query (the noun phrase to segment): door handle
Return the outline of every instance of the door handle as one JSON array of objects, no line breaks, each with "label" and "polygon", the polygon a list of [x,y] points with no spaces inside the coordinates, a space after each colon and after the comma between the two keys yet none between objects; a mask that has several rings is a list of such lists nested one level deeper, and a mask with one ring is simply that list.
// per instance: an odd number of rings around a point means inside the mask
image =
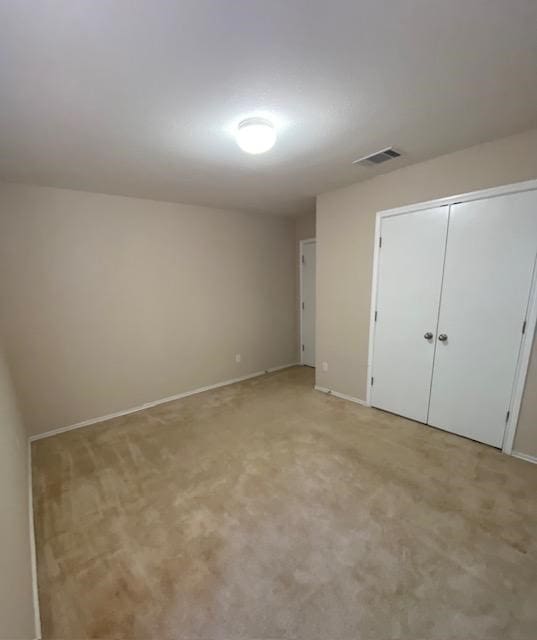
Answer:
[{"label": "door handle", "polygon": [[427,340],[429,340],[433,338],[433,334],[431,332],[427,332],[424,334],[424,338]]},{"label": "door handle", "polygon": [[447,340],[448,336],[445,334],[441,334],[438,336],[438,340],[442,342],[448,341]]}]

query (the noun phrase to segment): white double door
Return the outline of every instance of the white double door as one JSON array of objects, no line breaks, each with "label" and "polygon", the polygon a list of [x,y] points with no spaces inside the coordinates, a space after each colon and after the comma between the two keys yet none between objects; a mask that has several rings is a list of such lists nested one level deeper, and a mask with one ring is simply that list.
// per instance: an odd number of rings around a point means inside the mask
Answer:
[{"label": "white double door", "polygon": [[381,222],[382,243],[379,255],[376,314],[372,371],[371,405],[498,447],[502,444],[525,323],[537,249],[537,192],[533,191],[478,200],[383,218]]}]

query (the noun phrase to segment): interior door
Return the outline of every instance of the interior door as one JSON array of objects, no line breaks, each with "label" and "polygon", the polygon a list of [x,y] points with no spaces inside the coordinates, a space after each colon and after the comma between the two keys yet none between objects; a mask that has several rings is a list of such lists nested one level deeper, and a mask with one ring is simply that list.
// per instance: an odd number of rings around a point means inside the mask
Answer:
[{"label": "interior door", "polygon": [[501,448],[519,353],[537,249],[537,192],[526,192],[459,204],[451,206],[443,286],[428,424]]},{"label": "interior door", "polygon": [[434,340],[437,325],[448,217],[448,207],[444,206],[427,210],[383,218],[381,222],[381,243],[378,266],[378,286],[374,343],[371,393],[370,397],[372,405],[425,423],[427,415],[434,354]]},{"label": "interior door", "polygon": [[301,299],[302,303],[301,316],[302,352],[302,363],[309,366],[315,367],[315,283],[316,261],[316,246],[315,241],[308,241],[303,243],[302,261],[301,268],[302,276],[301,280],[302,284],[302,292]]}]

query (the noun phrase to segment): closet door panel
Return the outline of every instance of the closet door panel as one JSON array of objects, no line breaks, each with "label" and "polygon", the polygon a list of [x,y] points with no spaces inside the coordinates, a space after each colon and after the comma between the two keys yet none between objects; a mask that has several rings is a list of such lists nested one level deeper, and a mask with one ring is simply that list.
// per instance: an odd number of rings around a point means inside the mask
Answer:
[{"label": "closet door panel", "polygon": [[441,303],[437,335],[446,335],[447,339],[437,341],[428,422],[432,425],[501,448],[519,352],[537,249],[537,192],[526,192],[451,206]]},{"label": "closet door panel", "polygon": [[[422,422],[426,422],[434,352],[434,337],[437,323],[448,215],[448,207],[438,207],[426,211],[414,212],[382,219],[381,226],[382,245],[380,249],[378,268],[377,319],[375,326],[371,396],[372,405]],[[423,337],[431,332],[431,338]]]}]

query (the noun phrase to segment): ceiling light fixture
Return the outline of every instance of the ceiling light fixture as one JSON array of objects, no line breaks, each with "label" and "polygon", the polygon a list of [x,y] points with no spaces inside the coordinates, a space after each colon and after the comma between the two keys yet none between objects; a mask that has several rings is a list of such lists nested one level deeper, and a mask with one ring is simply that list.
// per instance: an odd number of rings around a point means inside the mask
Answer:
[{"label": "ceiling light fixture", "polygon": [[276,140],[276,132],[272,123],[264,118],[247,118],[239,123],[236,135],[237,143],[242,150],[251,154],[260,154],[265,152],[272,148]]}]

